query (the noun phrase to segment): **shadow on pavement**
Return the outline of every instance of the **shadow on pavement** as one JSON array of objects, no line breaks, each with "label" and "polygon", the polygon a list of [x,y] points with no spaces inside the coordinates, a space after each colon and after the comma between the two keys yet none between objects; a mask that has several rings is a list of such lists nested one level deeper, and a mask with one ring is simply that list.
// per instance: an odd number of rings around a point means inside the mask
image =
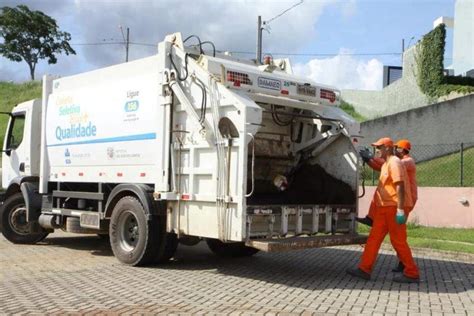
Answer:
[{"label": "shadow on pavement", "polygon": [[94,255],[101,256],[114,256],[110,246],[108,238],[100,237],[97,235],[86,235],[68,234],[66,235],[62,235],[58,237],[53,235],[47,238],[43,241],[37,244],[39,245],[59,247],[63,247],[71,249],[87,251]]}]

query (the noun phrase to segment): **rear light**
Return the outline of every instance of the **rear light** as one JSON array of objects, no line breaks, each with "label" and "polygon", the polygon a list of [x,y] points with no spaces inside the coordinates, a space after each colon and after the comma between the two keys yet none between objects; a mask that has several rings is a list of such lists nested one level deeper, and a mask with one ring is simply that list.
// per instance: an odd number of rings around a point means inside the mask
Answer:
[{"label": "rear light", "polygon": [[[226,80],[230,82],[234,82],[234,85],[234,86],[240,86],[240,84],[252,85],[252,83],[250,79],[249,78],[248,74],[232,71],[227,71],[227,75]],[[238,85],[235,84],[237,81],[238,83]]]},{"label": "rear light", "polygon": [[321,89],[320,92],[320,98],[329,100],[331,103],[335,102],[336,98],[336,93],[334,91],[323,89]]},{"label": "rear light", "polygon": [[289,91],[287,90],[281,90],[281,94],[285,95],[289,95]]}]

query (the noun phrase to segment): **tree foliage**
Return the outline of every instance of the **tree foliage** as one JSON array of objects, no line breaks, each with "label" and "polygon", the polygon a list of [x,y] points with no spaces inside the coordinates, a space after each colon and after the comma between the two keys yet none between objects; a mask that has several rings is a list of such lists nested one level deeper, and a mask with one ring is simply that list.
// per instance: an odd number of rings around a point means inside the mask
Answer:
[{"label": "tree foliage", "polygon": [[444,57],[445,43],[446,32],[444,23],[437,26],[437,27],[427,34],[423,36],[417,62],[418,64],[418,84],[422,92],[431,97],[437,97],[437,87],[442,84],[444,79],[443,71],[444,69],[443,61]]},{"label": "tree foliage", "polygon": [[1,8],[0,19],[0,37],[3,38],[3,43],[0,43],[0,54],[9,59],[16,62],[20,62],[23,60],[29,65],[31,79],[34,80],[34,74],[36,66],[39,60],[46,58],[49,64],[54,64],[58,61],[56,55],[61,53],[70,54],[75,54],[69,43],[71,36],[69,33],[60,31],[56,21],[52,18],[40,11],[31,11],[26,5],[19,5],[16,8],[6,7]]},{"label": "tree foliage", "polygon": [[455,76],[445,76],[443,63],[445,48],[446,30],[444,24],[441,24],[423,37],[416,57],[418,69],[418,83],[420,90],[434,101],[439,97],[455,92],[463,94],[474,93],[474,78]]}]

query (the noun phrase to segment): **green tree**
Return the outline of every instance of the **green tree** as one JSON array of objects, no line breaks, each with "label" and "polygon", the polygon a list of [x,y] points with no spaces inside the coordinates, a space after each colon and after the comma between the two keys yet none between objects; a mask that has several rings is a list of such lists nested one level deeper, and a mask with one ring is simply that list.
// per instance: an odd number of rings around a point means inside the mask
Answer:
[{"label": "green tree", "polygon": [[66,55],[75,54],[68,41],[72,38],[69,33],[60,31],[55,20],[40,11],[31,11],[26,5],[18,5],[16,8],[6,7],[1,8],[0,19],[0,35],[3,39],[3,43],[0,43],[0,54],[9,59],[16,62],[20,62],[23,60],[29,65],[31,79],[34,80],[34,74],[36,66],[39,60],[43,59],[47,59],[49,64],[55,64],[57,61],[56,55],[64,52]]}]

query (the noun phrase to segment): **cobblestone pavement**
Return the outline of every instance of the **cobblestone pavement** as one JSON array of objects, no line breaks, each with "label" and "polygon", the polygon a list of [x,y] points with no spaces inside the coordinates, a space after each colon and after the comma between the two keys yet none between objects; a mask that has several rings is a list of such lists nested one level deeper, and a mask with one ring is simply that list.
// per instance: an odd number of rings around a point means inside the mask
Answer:
[{"label": "cobblestone pavement", "polygon": [[361,246],[316,249],[277,254],[260,253],[251,258],[229,259],[220,259],[214,256],[203,243],[195,247],[179,246],[175,259],[166,265],[141,268],[128,267],[119,263],[113,256],[107,241],[94,236],[80,236],[56,232],[39,245],[13,245],[0,236],[0,314],[26,313],[47,314],[83,313],[88,314],[158,314],[277,314],[407,314],[474,314],[474,256],[464,256],[456,258],[444,253],[426,252],[415,253],[422,273],[422,282],[418,285],[401,285],[392,282],[391,267],[395,265],[396,259],[392,251],[382,250],[372,281],[358,281],[345,274],[345,270],[356,265],[361,253]]}]

